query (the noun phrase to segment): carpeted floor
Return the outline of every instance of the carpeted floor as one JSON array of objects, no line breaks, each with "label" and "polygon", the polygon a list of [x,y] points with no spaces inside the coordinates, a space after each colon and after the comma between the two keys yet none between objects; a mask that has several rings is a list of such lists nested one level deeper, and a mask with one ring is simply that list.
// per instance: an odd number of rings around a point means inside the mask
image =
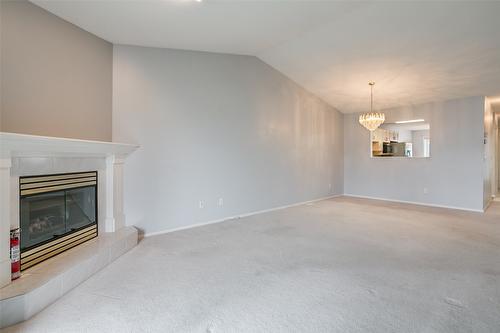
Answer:
[{"label": "carpeted floor", "polygon": [[350,332],[500,332],[500,202],[494,202],[486,214],[471,213],[347,198],[338,198],[245,218],[144,239],[137,247],[91,278],[30,320],[10,328],[5,332]]}]

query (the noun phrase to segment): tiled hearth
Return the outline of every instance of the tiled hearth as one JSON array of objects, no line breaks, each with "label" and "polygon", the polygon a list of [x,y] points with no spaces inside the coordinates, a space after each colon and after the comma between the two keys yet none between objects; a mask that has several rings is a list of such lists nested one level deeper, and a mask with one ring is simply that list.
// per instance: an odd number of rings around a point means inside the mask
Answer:
[{"label": "tiled hearth", "polygon": [[[130,249],[137,244],[137,230],[132,227],[126,227],[123,211],[123,166],[126,157],[139,147],[134,145],[104,142],[15,134],[0,132],[0,328],[27,319]],[[10,275],[10,248],[9,231],[20,226],[19,206],[20,207],[19,177],[81,172],[97,171],[97,221],[98,237],[80,245],[27,269],[23,270],[20,278],[11,282]]]},{"label": "tiled hearth", "polygon": [[9,326],[18,323],[31,317],[72,289],[98,271],[106,266],[136,245],[138,240],[137,230],[133,227],[125,227],[116,232],[107,233],[44,262],[26,271],[20,279],[0,289],[0,328]]}]

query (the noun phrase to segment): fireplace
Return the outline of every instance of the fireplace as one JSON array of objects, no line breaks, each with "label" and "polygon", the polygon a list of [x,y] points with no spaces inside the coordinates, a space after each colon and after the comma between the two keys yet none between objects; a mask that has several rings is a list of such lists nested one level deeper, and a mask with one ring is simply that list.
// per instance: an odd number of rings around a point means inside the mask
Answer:
[{"label": "fireplace", "polygon": [[87,172],[19,177],[20,195],[21,260],[21,270],[24,270],[73,247],[91,239],[97,237],[97,171]]}]

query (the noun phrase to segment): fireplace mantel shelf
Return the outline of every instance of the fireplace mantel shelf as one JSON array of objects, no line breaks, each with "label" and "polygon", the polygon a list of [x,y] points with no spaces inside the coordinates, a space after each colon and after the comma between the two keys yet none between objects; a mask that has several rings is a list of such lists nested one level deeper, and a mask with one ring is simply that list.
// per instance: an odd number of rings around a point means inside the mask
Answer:
[{"label": "fireplace mantel shelf", "polygon": [[127,156],[139,147],[139,145],[109,142],[74,139],[67,138],[51,137],[21,134],[14,133],[0,132],[0,158],[19,157],[34,157],[38,156],[51,157],[69,156],[80,157],[90,157]]}]

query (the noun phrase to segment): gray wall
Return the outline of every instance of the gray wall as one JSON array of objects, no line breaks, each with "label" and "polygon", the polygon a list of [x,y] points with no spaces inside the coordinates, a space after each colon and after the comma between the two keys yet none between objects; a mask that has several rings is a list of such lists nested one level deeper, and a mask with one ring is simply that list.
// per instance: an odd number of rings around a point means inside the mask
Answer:
[{"label": "gray wall", "polygon": [[[148,233],[188,226],[237,215],[343,193],[343,115],[303,89],[255,57],[114,45],[113,79],[113,140],[140,144],[142,147],[127,160],[125,171],[125,204],[128,224],[134,224]],[[224,203],[223,208],[216,205],[222,196]],[[199,200],[206,202],[203,209],[198,208]]]},{"label": "gray wall", "polygon": [[[430,123],[431,157],[411,159],[399,158],[370,158],[369,132],[360,125],[357,120],[358,115],[344,115],[345,167],[345,194],[430,204],[477,210],[483,210],[483,139],[484,97],[473,97],[463,99],[408,107],[398,109],[384,110],[387,122],[423,118]],[[424,193],[425,188],[428,193]]]},{"label": "gray wall", "polygon": [[26,1],[0,1],[1,58],[0,73],[1,78],[0,131],[86,139],[111,140],[112,92],[112,45],[97,37]]}]

